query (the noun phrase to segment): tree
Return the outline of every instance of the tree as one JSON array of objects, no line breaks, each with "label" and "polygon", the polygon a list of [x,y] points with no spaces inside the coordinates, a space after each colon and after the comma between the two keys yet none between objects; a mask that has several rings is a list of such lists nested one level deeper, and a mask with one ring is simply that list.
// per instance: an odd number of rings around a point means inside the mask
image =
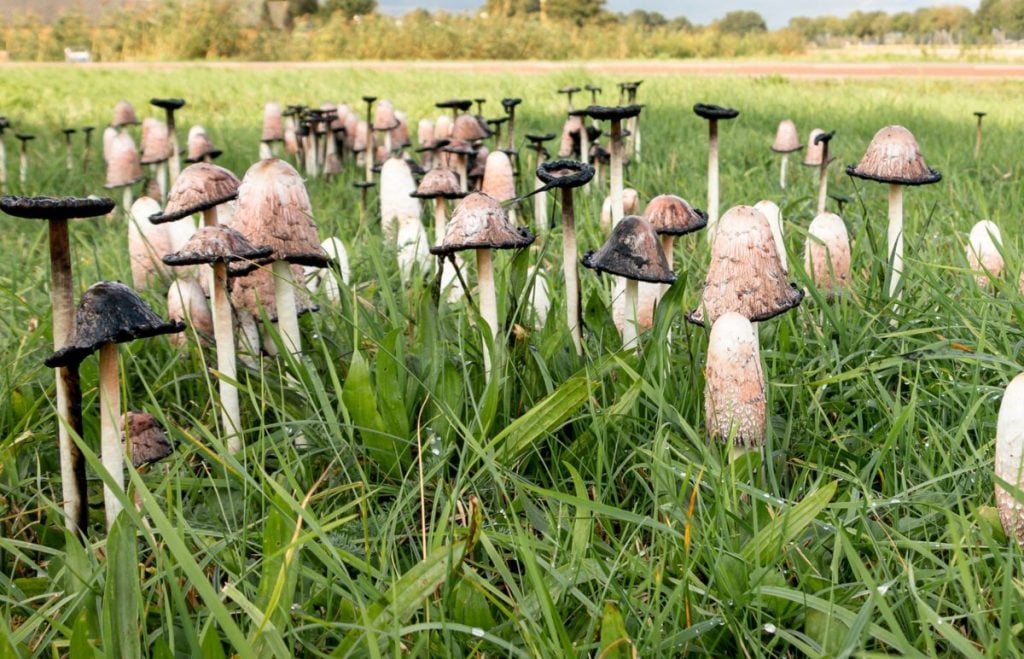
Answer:
[{"label": "tree", "polygon": [[659,12],[647,11],[640,9],[635,9],[625,16],[625,22],[629,25],[650,29],[664,26],[668,23],[668,19]]},{"label": "tree", "polygon": [[540,12],[540,0],[488,0],[481,9],[481,11],[491,17],[503,17],[524,16]]},{"label": "tree", "polygon": [[724,16],[713,24],[720,32],[741,35],[758,32],[767,32],[767,26],[763,17],[755,11],[743,10],[729,12]]},{"label": "tree", "polygon": [[579,26],[597,19],[603,13],[605,0],[542,0],[542,11],[549,19],[570,21]]},{"label": "tree", "polygon": [[372,14],[377,8],[377,0],[326,0],[323,5],[322,10],[329,14],[341,11],[347,18],[351,18],[355,16]]},{"label": "tree", "polygon": [[999,30],[1005,33],[1008,37],[1017,38],[1024,34],[1024,0],[982,0],[978,9],[975,13],[973,23],[978,33],[984,36],[990,36],[993,30]]}]

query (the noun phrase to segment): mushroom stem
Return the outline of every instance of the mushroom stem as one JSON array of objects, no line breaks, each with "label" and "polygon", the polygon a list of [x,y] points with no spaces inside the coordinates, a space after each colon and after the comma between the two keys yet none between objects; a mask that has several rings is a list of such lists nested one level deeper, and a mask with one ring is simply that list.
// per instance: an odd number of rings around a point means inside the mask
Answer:
[{"label": "mushroom stem", "polygon": [[[483,320],[488,326],[492,339],[496,341],[499,331],[497,307],[497,299],[494,279],[492,253],[490,248],[475,249],[477,259],[478,277],[478,296],[480,313]],[[485,378],[490,379],[492,361],[489,349],[485,343],[484,351]]]},{"label": "mushroom stem", "polygon": [[68,172],[73,171],[74,167],[73,155],[72,146],[70,135],[67,135],[66,140],[66,168]]},{"label": "mushroom stem", "polygon": [[563,258],[563,271],[565,279],[567,319],[568,326],[576,352],[579,356],[583,356],[582,332],[580,318],[581,303],[580,298],[580,286],[574,220],[574,209],[572,189],[567,187],[562,189]]},{"label": "mushroom stem", "polygon": [[273,149],[272,149],[271,145],[264,141],[261,141],[259,146],[258,155],[261,160],[272,158],[274,157]]},{"label": "mushroom stem", "polygon": [[903,268],[903,190],[900,184],[890,184],[889,197],[888,253],[887,259],[890,267],[890,275],[889,294],[891,298],[896,296]]},{"label": "mushroom stem", "polygon": [[374,154],[375,150],[374,141],[373,118],[371,113],[372,109],[372,101],[367,103],[367,111],[366,116],[367,126],[366,149],[364,157],[365,167],[365,181],[373,181],[373,176]]},{"label": "mushroom stem", "polygon": [[780,170],[780,186],[783,190],[786,188],[786,184],[788,164],[789,154],[784,152],[782,155]]},{"label": "mushroom stem", "polygon": [[131,213],[130,210],[134,202],[133,190],[131,185],[126,185],[123,189],[123,199],[122,203],[125,214],[131,217]]},{"label": "mushroom stem", "polygon": [[980,159],[982,144],[982,116],[978,116],[977,119],[976,132],[975,153],[974,153],[976,161]]},{"label": "mushroom stem", "polygon": [[611,125],[610,182],[611,194],[612,229],[624,216],[623,193],[623,152],[621,120],[613,119]]},{"label": "mushroom stem", "polygon": [[223,377],[219,378],[219,391],[221,399],[223,430],[227,437],[227,446],[230,453],[238,453],[242,448],[240,437],[241,421],[238,390],[233,383],[237,378],[237,371],[231,305],[228,297],[227,264],[223,262],[215,262],[212,268],[213,325],[217,354],[217,368]]},{"label": "mushroom stem", "polygon": [[[101,462],[119,491],[124,489],[123,454],[120,429],[121,409],[118,366],[117,343],[109,343],[101,346],[99,352],[101,427]],[[112,527],[122,506],[113,488],[105,482],[104,487],[104,504],[108,531]]]},{"label": "mushroom stem", "polygon": [[440,245],[443,241],[446,231],[447,218],[446,213],[446,203],[443,197],[439,196],[434,199],[434,220],[435,244]]},{"label": "mushroom stem", "polygon": [[823,139],[822,147],[822,160],[819,171],[819,188],[817,210],[817,215],[825,212],[827,197],[827,189],[828,183],[827,174],[827,170],[829,162],[829,142]]},{"label": "mushroom stem", "polygon": [[298,323],[294,290],[295,284],[290,265],[287,261],[274,261],[272,267],[279,330],[285,348],[294,355],[302,352],[301,336]]},{"label": "mushroom stem", "polygon": [[510,150],[514,149],[515,134],[515,106],[513,106],[508,109],[508,121],[507,148]]},{"label": "mushroom stem", "polygon": [[709,123],[709,146],[708,169],[708,225],[708,239],[712,242],[719,218],[719,172],[718,141],[717,120],[711,119]]},{"label": "mushroom stem", "polygon": [[180,172],[180,149],[175,128],[174,113],[173,109],[166,109],[166,121],[172,148],[172,155],[170,159],[169,173],[170,175],[170,184],[173,186]]},{"label": "mushroom stem", "polygon": [[162,206],[166,204],[168,189],[168,168],[167,161],[163,161],[155,165],[155,177],[157,181],[161,197],[160,202]]},{"label": "mushroom stem", "polygon": [[27,183],[28,168],[27,141],[23,141],[20,152],[20,182],[23,186]]},{"label": "mushroom stem", "polygon": [[[56,375],[56,398],[58,418],[58,433],[63,503],[66,527],[73,532],[84,530],[87,520],[87,509],[84,503],[87,499],[85,465],[82,455],[73,441],[71,433],[82,434],[81,415],[81,396],[78,384],[78,367],[57,368]],[[51,260],[51,301],[53,308],[53,342],[55,351],[63,347],[73,331],[74,321],[73,287],[69,246],[68,224],[66,219],[56,219],[48,222]]]},{"label": "mushroom stem", "polygon": [[[547,226],[548,222],[547,217],[547,194],[537,194],[533,196],[534,219],[537,233],[540,237],[546,234]],[[538,169],[545,161],[543,152],[538,151],[536,166]],[[534,187],[535,191],[543,187],[544,183],[540,179],[535,176]]]},{"label": "mushroom stem", "polygon": [[467,156],[460,154],[455,154],[457,166],[457,172],[459,177],[461,192],[468,192]]},{"label": "mushroom stem", "polygon": [[622,331],[623,343],[623,347],[627,350],[633,349],[636,345],[637,339],[637,330],[638,284],[637,280],[626,278],[625,285],[625,318]]},{"label": "mushroom stem", "polygon": [[[674,245],[674,237],[669,234],[663,234],[661,237],[663,251],[670,270],[673,269]],[[671,285],[672,284],[661,284],[661,297],[667,292]]]}]

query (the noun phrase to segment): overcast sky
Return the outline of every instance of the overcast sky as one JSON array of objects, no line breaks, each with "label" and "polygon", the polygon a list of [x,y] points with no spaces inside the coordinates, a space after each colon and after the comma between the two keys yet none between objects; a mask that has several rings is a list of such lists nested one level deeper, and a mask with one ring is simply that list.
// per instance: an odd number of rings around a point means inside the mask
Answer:
[{"label": "overcast sky", "polygon": [[[956,4],[967,6],[973,10],[977,8],[979,0],[851,0],[844,2],[829,0],[720,0],[713,2],[686,0],[606,0],[606,8],[613,11],[627,12],[637,8],[660,12],[669,18],[683,15],[696,24],[707,24],[729,11],[740,9],[759,11],[772,29],[785,26],[793,16],[835,15],[842,16],[856,10],[870,11],[881,10],[893,13],[929,6]],[[401,14],[411,9],[418,8],[453,11],[474,10],[483,4],[483,0],[378,0],[379,10],[391,14]]]}]

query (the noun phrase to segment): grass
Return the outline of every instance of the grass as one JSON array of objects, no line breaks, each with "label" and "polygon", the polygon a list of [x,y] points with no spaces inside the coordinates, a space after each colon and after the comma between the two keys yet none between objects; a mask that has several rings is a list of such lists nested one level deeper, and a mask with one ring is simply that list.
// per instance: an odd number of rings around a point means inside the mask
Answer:
[{"label": "grass", "polygon": [[[702,393],[706,331],[684,323],[682,313],[696,305],[709,252],[702,234],[678,240],[675,284],[637,355],[622,354],[607,311],[610,281],[582,273],[588,356],[578,360],[562,326],[560,277],[552,274],[552,317],[543,329],[529,325],[520,304],[528,264],[542,260],[558,272],[559,229],[534,252],[497,257],[502,315],[524,328],[497,346],[496,382],[484,385],[481,340],[464,305],[435,309],[427,280],[406,288],[374,222],[361,223],[353,181],[308,183],[322,237],[338,234],[349,247],[354,279],[341,301],[303,319],[307,359],[265,359],[259,370],[240,369],[246,451],[231,457],[217,428],[216,382],[203,374],[213,355],[195,346],[176,352],[159,338],[122,348],[124,401],[157,415],[179,447],[168,463],[131,478],[147,521],[131,507],[109,535],[96,508],[87,547],[66,536],[60,523],[52,375],[41,363],[50,350],[45,235],[38,224],[3,219],[0,310],[0,656],[328,656],[638,656],[954,655],[1002,657],[1024,655],[1021,548],[1004,537],[994,513],[992,466],[996,411],[1004,384],[1020,371],[1021,170],[1018,152],[1022,83],[900,80],[791,82],[783,78],[650,78],[641,89],[644,156],[625,175],[643,200],[670,191],[704,206],[707,128],[688,109],[699,100],[738,107],[743,114],[721,128],[722,208],[772,198],[783,210],[793,280],[809,287],[800,256],[815,202],[817,174],[797,167],[788,192],[777,190],[777,161],[767,149],[778,120],[790,116],[802,131],[836,129],[831,189],[856,198],[843,215],[854,241],[854,290],[831,306],[812,288],[802,307],[760,327],[771,419],[765,451],[730,463],[727,449],[705,440]],[[241,174],[256,156],[261,103],[386,96],[413,118],[436,115],[432,102],[455,96],[486,96],[491,114],[502,96],[522,96],[523,132],[559,128],[563,101],[553,90],[585,79],[571,72],[540,76],[368,72],[357,69],[228,71],[197,66],[173,71],[46,69],[9,68],[0,79],[1,110],[19,129],[38,133],[28,193],[99,193],[103,172],[65,174],[61,126],[104,123],[117,98],[187,97],[181,123],[201,122],[226,152],[221,163]],[[883,294],[886,189],[845,177],[840,166],[857,161],[876,129],[895,122],[910,127],[943,182],[907,192],[907,292],[897,310]],[[76,222],[71,231],[78,292],[99,279],[131,280],[122,219]],[[1009,272],[989,292],[975,287],[963,251],[967,231],[983,217],[1002,226]],[[82,370],[92,501],[99,502],[96,363],[90,358]],[[577,200],[580,249],[598,247],[600,195]],[[987,110],[984,158],[972,159],[975,109]],[[591,81],[611,91],[616,80],[596,75]],[[292,440],[301,432],[310,447],[297,453]],[[162,309],[160,292],[146,292],[151,304]]]}]

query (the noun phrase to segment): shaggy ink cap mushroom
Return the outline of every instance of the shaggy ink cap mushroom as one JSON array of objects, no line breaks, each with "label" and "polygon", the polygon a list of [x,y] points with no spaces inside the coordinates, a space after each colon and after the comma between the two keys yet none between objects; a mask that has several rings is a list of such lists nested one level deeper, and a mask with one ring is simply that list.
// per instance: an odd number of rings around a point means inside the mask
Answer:
[{"label": "shaggy ink cap mushroom", "polygon": [[[809,167],[820,167],[823,163],[827,146],[835,131],[829,133],[817,128],[812,130],[809,135],[807,149],[802,164]],[[835,158],[829,153],[827,162],[831,162]],[[821,138],[827,135],[824,139]]]},{"label": "shaggy ink cap mushroom", "polygon": [[545,185],[541,188],[533,192],[538,192],[554,188],[574,188],[583,186],[593,178],[595,171],[591,165],[574,160],[559,159],[559,160],[546,161],[537,168],[536,175]]},{"label": "shaggy ink cap mushroom", "polygon": [[0,211],[12,216],[27,219],[52,220],[64,220],[102,216],[111,212],[115,206],[115,202],[111,198],[101,197],[61,197],[39,196],[34,197],[16,196],[2,196],[0,200]]},{"label": "shaggy ink cap mushroom", "polygon": [[606,242],[598,251],[585,254],[582,259],[583,265],[588,268],[638,281],[672,284],[677,277],[671,270],[653,226],[641,216],[629,215],[618,222]]},{"label": "shaggy ink cap mushroom", "polygon": [[692,108],[694,113],[707,120],[729,120],[739,116],[739,110],[724,107],[712,104],[697,103]]},{"label": "shaggy ink cap mushroom", "polygon": [[187,156],[184,160],[189,163],[196,163],[201,162],[207,157],[215,159],[222,155],[223,151],[214,146],[207,133],[202,130],[196,131],[194,125],[189,134],[187,141]]},{"label": "shaggy ink cap mushroom", "polygon": [[144,302],[134,290],[118,282],[99,282],[89,287],[82,295],[75,317],[75,328],[66,345],[49,356],[44,363],[49,367],[69,367],[77,364],[105,344],[129,342],[136,339],[184,331],[185,324],[177,321],[164,321]]},{"label": "shaggy ink cap mushroom", "polygon": [[18,140],[20,140],[24,143],[36,139],[36,136],[31,134],[16,133],[15,136]]},{"label": "shaggy ink cap mushroom", "polygon": [[267,246],[254,246],[238,231],[222,225],[201,227],[192,236],[177,252],[161,257],[164,263],[171,266],[183,266],[200,264],[227,263],[248,261],[247,267],[231,269],[230,275],[237,276],[247,274],[270,256],[273,250]]},{"label": "shaggy ink cap mushroom", "polygon": [[687,201],[676,195],[668,194],[663,194],[655,197],[648,203],[642,216],[651,223],[657,233],[663,235],[684,235],[705,228],[707,224],[707,215],[703,210],[692,207]]},{"label": "shaggy ink cap mushroom", "polygon": [[526,137],[533,145],[540,145],[555,138],[557,134],[551,133],[547,133],[543,134],[527,134]]},{"label": "shaggy ink cap mushroom", "polygon": [[163,212],[154,215],[149,218],[152,223],[157,224],[178,220],[237,198],[240,182],[236,175],[225,168],[210,163],[198,162],[183,169],[169,192],[167,204]]},{"label": "shaggy ink cap mushroom", "polygon": [[447,169],[434,169],[427,172],[419,184],[416,191],[409,194],[413,197],[431,199],[435,199],[439,197],[447,199],[454,199],[466,197],[467,193],[462,191],[457,174]]},{"label": "shaggy ink cap mushroom", "polygon": [[151,98],[149,102],[152,105],[167,110],[172,111],[177,110],[186,105],[186,100],[179,98]]},{"label": "shaggy ink cap mushroom", "polygon": [[797,151],[803,148],[803,144],[800,142],[798,133],[795,124],[792,120],[786,119],[781,121],[777,129],[775,139],[771,147],[771,150],[778,153],[789,153]]},{"label": "shaggy ink cap mushroom", "polygon": [[878,131],[872,139],[861,161],[855,166],[848,166],[846,170],[848,175],[878,182],[911,186],[931,184],[940,181],[942,176],[939,171],[929,168],[925,163],[916,140],[909,130],[901,126],[888,126]]},{"label": "shaggy ink cap mushroom", "polygon": [[507,112],[511,112],[513,108],[514,108],[523,102],[521,98],[504,98],[501,100],[501,104],[506,111]]},{"label": "shaggy ink cap mushroom", "polygon": [[643,106],[638,104],[618,106],[607,106],[591,105],[584,109],[585,115],[601,121],[608,120],[613,121],[626,119],[638,116],[643,108]]},{"label": "shaggy ink cap mushroom", "polygon": [[536,238],[524,227],[515,227],[509,223],[507,214],[496,199],[484,193],[474,192],[465,197],[455,208],[449,221],[443,242],[439,245],[431,246],[429,251],[436,255],[445,255],[464,250],[477,249],[513,249],[529,246]]},{"label": "shaggy ink cap mushroom", "polygon": [[143,466],[161,461],[173,453],[174,447],[153,415],[139,411],[129,411],[124,416],[122,427],[122,441],[130,442],[130,454],[133,467],[137,469]]},{"label": "shaggy ink cap mushroom", "polygon": [[469,99],[451,99],[435,103],[435,107],[442,109],[456,109],[463,112],[468,110],[472,107],[473,101]]},{"label": "shaggy ink cap mushroom", "polygon": [[120,128],[127,125],[138,125],[140,122],[131,103],[126,100],[121,100],[116,103],[113,111],[113,115],[111,125],[116,128]]}]

